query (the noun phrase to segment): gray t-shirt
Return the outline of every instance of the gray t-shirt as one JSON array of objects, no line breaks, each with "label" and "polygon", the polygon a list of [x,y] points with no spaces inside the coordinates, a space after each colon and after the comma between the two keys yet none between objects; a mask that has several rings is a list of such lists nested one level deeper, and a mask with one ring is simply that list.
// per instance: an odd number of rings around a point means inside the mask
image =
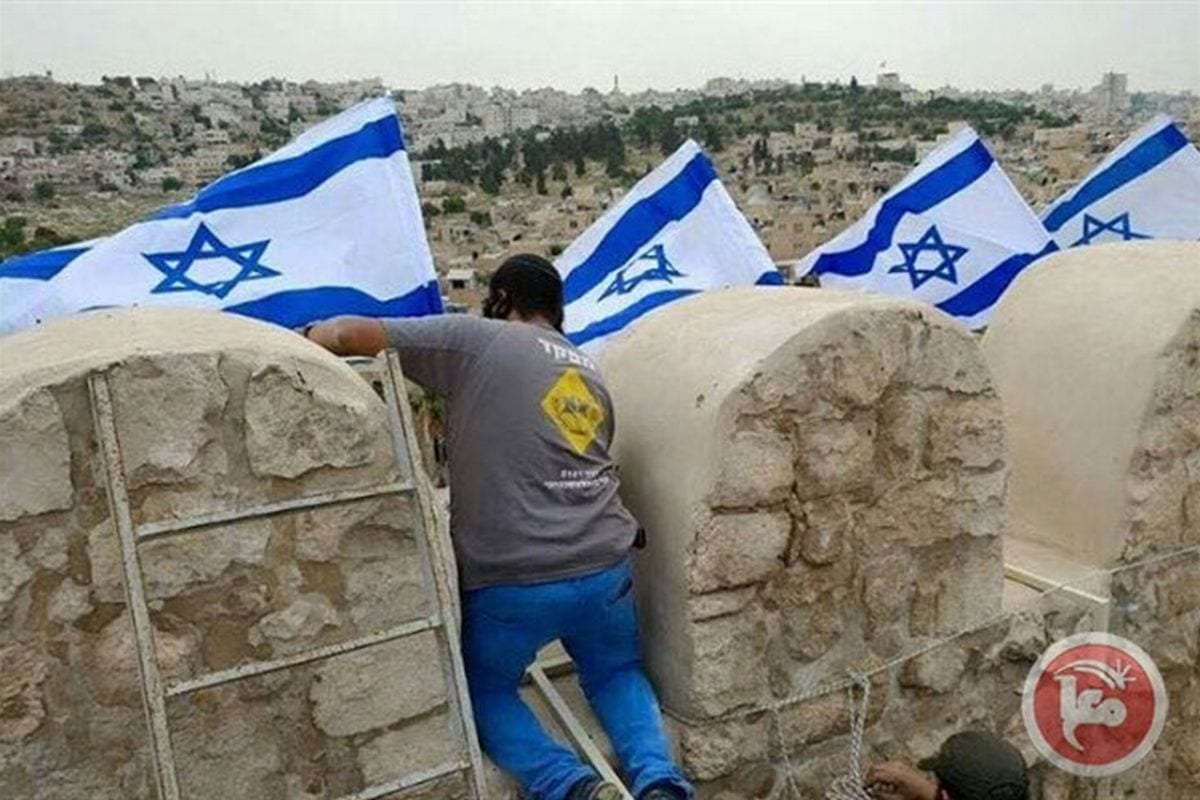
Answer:
[{"label": "gray t-shirt", "polygon": [[502,584],[528,584],[568,578],[612,567],[629,553],[637,526],[618,496],[618,478],[609,451],[615,426],[611,399],[593,361],[550,327],[454,315],[385,321],[389,342],[398,352],[407,378],[447,396],[447,443],[451,490],[451,531],[464,590]]}]

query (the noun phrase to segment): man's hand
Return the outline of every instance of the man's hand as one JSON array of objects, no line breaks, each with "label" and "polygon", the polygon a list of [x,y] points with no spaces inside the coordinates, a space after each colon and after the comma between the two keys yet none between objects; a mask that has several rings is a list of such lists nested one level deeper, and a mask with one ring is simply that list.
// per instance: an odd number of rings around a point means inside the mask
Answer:
[{"label": "man's hand", "polygon": [[382,323],[373,319],[344,318],[317,324],[308,329],[307,338],[338,356],[374,356],[387,347],[387,336]]},{"label": "man's hand", "polygon": [[881,800],[937,800],[937,784],[910,767],[896,762],[887,762],[870,766],[867,776],[867,786],[872,796]]}]

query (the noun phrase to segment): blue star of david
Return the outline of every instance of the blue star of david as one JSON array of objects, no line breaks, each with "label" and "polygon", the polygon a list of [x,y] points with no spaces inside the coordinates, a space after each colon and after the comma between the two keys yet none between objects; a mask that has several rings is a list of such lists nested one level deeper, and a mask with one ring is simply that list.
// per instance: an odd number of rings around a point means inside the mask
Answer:
[{"label": "blue star of david", "polygon": [[[898,243],[905,263],[892,266],[888,273],[907,273],[914,289],[935,278],[941,279],[953,284],[957,284],[956,262],[968,252],[968,248],[944,242],[936,226],[932,226],[914,243]],[[938,264],[930,269],[919,267],[917,262],[921,253],[926,251],[936,253],[940,259]]]},{"label": "blue star of david", "polygon": [[1153,237],[1134,232],[1131,227],[1128,211],[1113,218],[1107,222],[1085,213],[1083,223],[1083,234],[1081,238],[1074,242],[1072,246],[1089,244],[1106,231],[1114,233],[1121,237],[1121,241],[1127,241],[1141,239],[1149,239]]},{"label": "blue star of david", "polygon": [[[264,240],[236,246],[227,246],[204,223],[200,223],[187,248],[182,251],[141,254],[166,277],[152,289],[150,293],[161,293],[194,291],[220,298],[224,298],[243,281],[279,276],[281,273],[260,263],[261,258],[271,240]],[[225,259],[237,266],[237,271],[229,278],[206,283],[198,281],[188,276],[188,271],[199,261],[208,259]]]},{"label": "blue star of david", "polygon": [[[598,299],[603,300],[613,294],[623,295],[630,292],[643,282],[660,281],[671,283],[673,278],[685,276],[666,257],[663,245],[659,244],[653,246],[617,272],[614,279]],[[646,268],[642,262],[652,262],[653,266]]]}]

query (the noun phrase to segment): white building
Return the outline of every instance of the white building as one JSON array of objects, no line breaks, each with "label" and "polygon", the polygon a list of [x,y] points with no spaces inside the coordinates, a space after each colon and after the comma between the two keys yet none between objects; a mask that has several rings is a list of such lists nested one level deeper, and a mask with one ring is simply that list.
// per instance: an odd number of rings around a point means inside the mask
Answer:
[{"label": "white building", "polygon": [[0,138],[0,155],[15,156],[34,156],[36,153],[36,146],[34,138],[23,136],[6,136]]}]

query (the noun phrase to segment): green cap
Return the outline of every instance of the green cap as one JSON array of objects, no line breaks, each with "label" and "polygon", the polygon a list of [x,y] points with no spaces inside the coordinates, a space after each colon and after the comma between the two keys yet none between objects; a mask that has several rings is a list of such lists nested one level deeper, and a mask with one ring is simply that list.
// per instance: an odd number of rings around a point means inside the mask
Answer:
[{"label": "green cap", "polygon": [[1029,793],[1027,772],[1022,756],[1014,746],[996,735],[982,731],[965,731],[951,736],[942,745],[938,753],[920,762],[919,767],[936,775],[942,788],[955,800],[1028,800]]}]

